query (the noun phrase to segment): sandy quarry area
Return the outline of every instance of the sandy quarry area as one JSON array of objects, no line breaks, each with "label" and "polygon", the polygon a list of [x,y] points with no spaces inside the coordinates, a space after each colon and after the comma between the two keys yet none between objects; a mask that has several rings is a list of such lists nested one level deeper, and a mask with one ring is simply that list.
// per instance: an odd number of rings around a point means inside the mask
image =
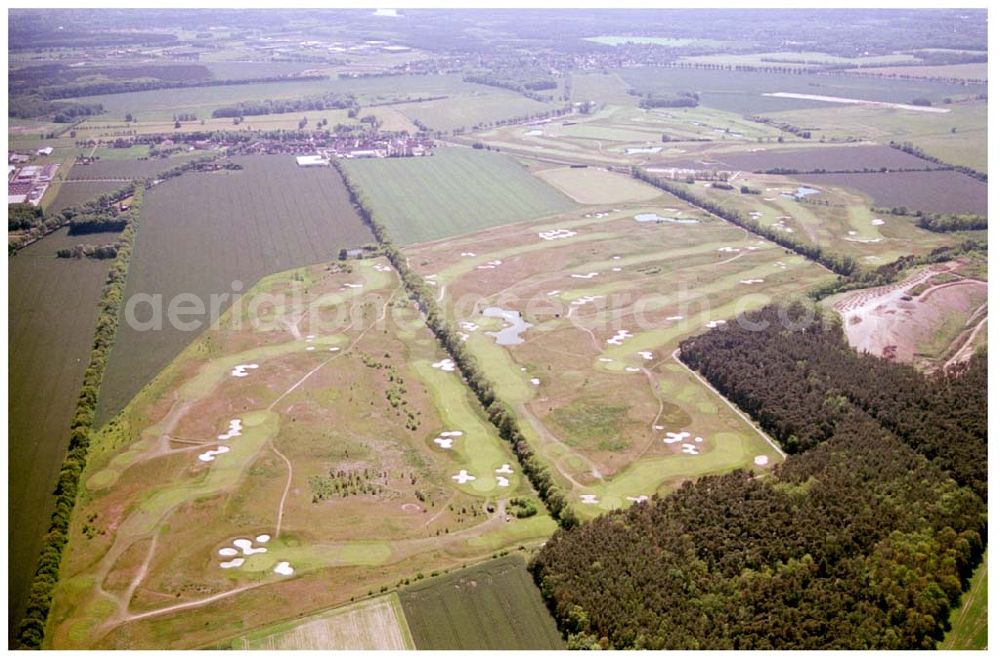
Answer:
[{"label": "sandy quarry area", "polygon": [[[923,345],[934,340],[936,334],[956,333],[956,341],[964,332],[963,328],[971,321],[975,325],[985,318],[986,308],[987,282],[969,278],[958,279],[940,284],[933,284],[930,279],[953,270],[957,264],[951,263],[924,269],[896,284],[852,292],[835,303],[834,308],[841,316],[849,343],[856,349],[903,362],[915,363],[919,367],[934,367],[950,356],[922,356],[920,350]],[[951,342],[956,350],[961,349],[962,343]],[[959,324],[956,320],[967,322]]]}]

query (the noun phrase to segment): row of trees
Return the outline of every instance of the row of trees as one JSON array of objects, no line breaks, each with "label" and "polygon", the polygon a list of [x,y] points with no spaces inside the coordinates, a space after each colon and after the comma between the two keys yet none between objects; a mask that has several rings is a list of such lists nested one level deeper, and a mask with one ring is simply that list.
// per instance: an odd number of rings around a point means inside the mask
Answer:
[{"label": "row of trees", "polygon": [[632,171],[633,177],[650,184],[710,213],[818,263],[839,275],[850,276],[858,270],[857,262],[850,256],[836,254],[819,246],[807,243],[769,226],[765,226],[737,211],[727,208],[721,204],[697,194],[688,185],[659,178],[636,166]]},{"label": "row of trees", "polygon": [[301,112],[331,109],[350,109],[356,111],[360,107],[353,94],[331,92],[325,94],[292,99],[268,99],[260,101],[244,101],[236,104],[215,109],[212,113],[213,118],[254,116],[292,112]]},{"label": "row of trees", "polygon": [[328,76],[316,74],[314,75],[280,75],[242,79],[176,80],[114,80],[80,83],[73,83],[56,86],[48,86],[40,88],[41,97],[48,99],[58,99],[111,94],[122,94],[153,90],[226,86],[259,84],[266,83],[328,80]]},{"label": "row of trees", "polygon": [[466,347],[459,333],[437,304],[433,293],[422,276],[410,268],[404,255],[393,243],[385,227],[374,217],[365,194],[349,178],[337,160],[334,165],[343,177],[351,199],[365,223],[371,230],[384,254],[399,274],[404,287],[425,317],[427,325],[453,360],[460,373],[485,410],[490,421],[497,429],[500,436],[509,443],[529,482],[533,485],[551,515],[565,528],[575,527],[579,521],[574,510],[544,464],[535,454],[518,425],[516,416],[507,405],[497,398],[493,384],[480,367],[475,357]]},{"label": "row of trees", "polygon": [[981,230],[988,229],[988,217],[977,214],[936,214],[917,212],[916,221],[917,226],[930,231],[939,232],[947,232]]},{"label": "row of trees", "polygon": [[21,648],[36,649],[41,645],[54,590],[58,581],[62,553],[68,541],[71,517],[78,491],[80,479],[86,465],[99,392],[105,369],[116,334],[123,300],[126,281],[143,201],[143,187],[136,185],[127,223],[105,286],[99,306],[99,315],[89,362],[73,416],[68,450],[61,467],[55,491],[56,501],[48,532],[45,536],[28,598],[25,616],[17,626],[16,639]]},{"label": "row of trees", "polygon": [[966,166],[950,164],[926,152],[919,147],[910,142],[906,142],[898,143],[894,141],[890,141],[889,146],[934,164],[943,166],[947,169],[951,169],[983,182],[988,182],[988,174]]},{"label": "row of trees", "polygon": [[96,259],[114,259],[118,254],[119,244],[116,243],[112,244],[99,245],[85,244],[79,244],[71,248],[62,248],[57,251],[57,257],[62,258],[66,258],[81,259],[85,257]]},{"label": "row of trees", "polygon": [[978,461],[985,477],[986,421],[986,358],[981,354],[960,370],[928,378],[910,368],[853,352],[844,342],[839,328],[817,317],[791,329],[786,321],[819,313],[802,306],[767,307],[750,320],[770,325],[761,331],[730,324],[683,343],[681,356],[736,402],[740,403],[789,450],[798,452],[761,480],[744,470],[687,483],[673,494],[610,513],[572,530],[556,532],[529,567],[572,648],[803,649],[933,648],[947,630],[949,614],[983,554],[987,520],[983,486],[967,470]]}]

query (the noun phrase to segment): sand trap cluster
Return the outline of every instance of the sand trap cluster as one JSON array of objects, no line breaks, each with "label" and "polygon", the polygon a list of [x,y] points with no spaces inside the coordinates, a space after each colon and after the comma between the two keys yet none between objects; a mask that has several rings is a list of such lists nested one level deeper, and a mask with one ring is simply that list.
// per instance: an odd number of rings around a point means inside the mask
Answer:
[{"label": "sand trap cluster", "polygon": [[635,220],[641,223],[648,222],[655,222],[667,220],[663,217],[655,213],[641,213],[634,216]]},{"label": "sand trap cluster", "polygon": [[216,449],[207,451],[198,455],[198,459],[203,462],[211,462],[215,460],[215,456],[224,454],[230,452],[230,447],[223,445],[219,445]]},{"label": "sand trap cluster", "polygon": [[484,264],[478,265],[476,269],[483,270],[487,270],[494,269],[503,264],[502,260],[490,260]]},{"label": "sand trap cluster", "polygon": [[754,279],[750,279],[740,280],[741,285],[742,284],[749,285],[753,284],[762,283],[764,282],[764,280],[760,278],[752,278]]},{"label": "sand trap cluster", "polygon": [[573,237],[573,236],[577,235],[577,232],[564,229],[557,229],[555,230],[543,231],[538,233],[538,235],[541,239],[549,241]]},{"label": "sand trap cluster", "polygon": [[288,561],[280,561],[274,568],[273,572],[285,576],[291,576],[295,571]]},{"label": "sand trap cluster", "polygon": [[510,464],[505,463],[499,468],[495,469],[495,473],[506,474],[511,474],[515,473]]},{"label": "sand trap cluster", "polygon": [[686,444],[682,444],[681,449],[682,453],[692,455],[696,455],[700,454],[695,445],[688,443],[684,443]]},{"label": "sand trap cluster", "polygon": [[586,295],[578,298],[572,301],[571,304],[572,305],[578,306],[590,303],[605,297],[602,295]]},{"label": "sand trap cluster", "polygon": [[725,324],[727,322],[724,320],[712,320],[705,325],[706,328],[713,329]]},{"label": "sand trap cluster", "polygon": [[456,368],[454,361],[450,358],[446,358],[431,364],[433,368],[438,369],[449,372],[454,372]]},{"label": "sand trap cluster", "polygon": [[231,372],[231,376],[238,377],[244,377],[248,375],[248,371],[246,370],[258,369],[259,365],[254,363],[252,364],[244,364],[238,365],[233,368]]},{"label": "sand trap cluster", "polygon": [[476,477],[468,473],[466,469],[461,469],[458,474],[452,476],[452,479],[456,481],[460,484],[464,484],[467,482],[472,481],[476,479]]},{"label": "sand trap cluster", "polygon": [[637,496],[627,496],[626,499],[634,503],[639,503],[647,501],[649,497],[645,495],[641,495]]},{"label": "sand trap cluster", "polygon": [[765,455],[759,455],[754,458],[754,463],[759,466],[763,466],[768,464],[768,457]]},{"label": "sand trap cluster", "polygon": [[874,226],[878,226],[886,224],[884,220],[879,218],[876,218],[871,220],[871,224]]},{"label": "sand trap cluster", "polygon": [[607,344],[616,345],[622,345],[625,340],[629,338],[633,337],[629,330],[618,330],[615,335],[607,340]]},{"label": "sand trap cluster", "polygon": [[645,360],[652,360],[653,358],[653,353],[650,351],[640,351],[636,353]]},{"label": "sand trap cluster", "polygon": [[461,252],[460,255],[462,257],[476,257],[477,255],[476,253],[470,252]]},{"label": "sand trap cluster", "polygon": [[668,432],[663,440],[664,443],[668,444],[672,444],[685,439],[691,436],[690,432],[683,431],[685,432]]},{"label": "sand trap cluster", "polygon": [[233,419],[229,421],[229,427],[227,432],[217,436],[217,440],[224,441],[240,436],[242,433],[242,424],[241,419]]},{"label": "sand trap cluster", "polygon": [[592,494],[584,494],[580,496],[582,504],[598,504],[598,500],[596,495]]},{"label": "sand trap cluster", "polygon": [[441,433],[432,441],[444,449],[450,449],[453,445],[454,439],[463,436],[463,431],[446,431]]},{"label": "sand trap cluster", "polygon": [[599,272],[589,272],[586,274],[571,274],[570,277],[580,279],[590,279],[599,275]]},{"label": "sand trap cluster", "polygon": [[783,270],[787,269],[787,265],[782,261],[779,261],[774,263],[774,267],[775,266]]},{"label": "sand trap cluster", "polygon": [[719,252],[732,253],[736,253],[741,252],[739,248],[729,246],[725,246],[718,249]]},{"label": "sand trap cluster", "polygon": [[375,264],[373,267],[376,271],[381,272],[392,272],[392,267],[387,265],[379,264]]},{"label": "sand trap cluster", "polygon": [[[255,537],[253,541],[246,538],[237,538],[232,540],[232,547],[225,547],[218,550],[218,556],[233,558],[228,561],[220,562],[219,566],[224,569],[239,567],[243,565],[245,561],[245,557],[248,556],[267,552],[266,548],[262,546],[258,547],[253,547],[254,541],[260,544],[266,544],[271,538],[269,534],[260,534]],[[243,557],[234,557],[242,554]]]}]

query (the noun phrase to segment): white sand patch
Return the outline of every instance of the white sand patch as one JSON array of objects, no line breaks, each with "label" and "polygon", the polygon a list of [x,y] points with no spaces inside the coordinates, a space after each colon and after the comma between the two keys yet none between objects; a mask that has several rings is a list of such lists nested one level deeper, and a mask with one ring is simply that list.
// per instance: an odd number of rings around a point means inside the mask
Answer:
[{"label": "white sand patch", "polygon": [[939,113],[949,113],[950,109],[944,108],[885,102],[872,100],[809,94],[786,92],[776,92],[772,93],[763,93],[764,96],[821,101],[833,103],[861,105],[869,105],[887,108],[893,108],[920,112]]},{"label": "white sand patch", "polygon": [[238,555],[239,551],[234,548],[224,547],[226,548],[219,549],[218,554],[224,557],[233,557]]},{"label": "white sand patch", "polygon": [[446,358],[431,364],[433,368],[438,369],[449,372],[454,372],[456,369],[454,362],[451,358]]},{"label": "white sand patch", "polygon": [[414,503],[406,503],[401,506],[401,510],[408,512],[419,512],[422,510],[421,506]]},{"label": "white sand patch", "polygon": [[552,290],[546,293],[547,296],[555,296],[561,293],[561,291],[559,290]]},{"label": "white sand patch", "polygon": [[613,267],[612,270],[614,272],[618,272],[622,271],[622,268],[620,267]]},{"label": "white sand patch", "polygon": [[459,337],[461,342],[467,342],[470,337],[470,334],[463,332],[459,332]]},{"label": "white sand patch", "polygon": [[586,274],[571,274],[570,277],[580,279],[590,279],[599,275],[599,272],[589,272]]},{"label": "white sand patch", "polygon": [[633,367],[626,367],[625,370],[627,372],[639,372],[641,368]]},{"label": "white sand patch", "polygon": [[305,350],[308,351],[315,351],[315,346],[307,346]]},{"label": "white sand patch", "polygon": [[695,437],[694,440],[697,443],[702,443],[704,439],[702,437],[698,436],[699,437]]},{"label": "white sand patch", "polygon": [[654,430],[663,430],[665,426],[661,425],[654,425]]},{"label": "white sand patch", "polygon": [[275,566],[273,572],[285,576],[290,576],[294,574],[294,570],[290,563],[286,561],[281,561]]},{"label": "white sand patch", "polygon": [[719,252],[733,253],[740,252],[739,248],[729,246],[725,246],[718,249]]},{"label": "white sand patch", "polygon": [[496,480],[499,487],[508,487],[510,483],[508,478],[501,476],[496,476]]},{"label": "white sand patch", "polygon": [[229,426],[227,432],[217,436],[217,439],[221,441],[226,441],[232,438],[239,437],[242,433],[242,423],[240,419],[233,419],[229,421]]},{"label": "white sand patch", "polygon": [[632,334],[627,330],[618,330],[615,336],[607,340],[607,344],[616,345],[622,345],[626,339],[631,338]]},{"label": "white sand patch", "polygon": [[690,432],[684,431],[682,432],[667,432],[664,439],[663,438],[663,442],[667,444],[672,444],[690,437],[691,436]]},{"label": "white sand patch", "polygon": [[857,231],[855,231],[851,230],[853,231],[848,231],[848,235],[851,236],[853,236],[857,234]]},{"label": "white sand patch", "polygon": [[705,325],[706,328],[713,329],[717,327],[725,324],[727,322],[724,320],[712,320]]},{"label": "white sand patch", "polygon": [[309,341],[315,340],[316,336],[311,334],[306,336],[306,340]]},{"label": "white sand patch", "polygon": [[577,235],[577,232],[564,229],[558,229],[554,230],[544,231],[538,233],[539,237],[544,240],[549,241],[573,237]]},{"label": "white sand patch", "polygon": [[462,257],[476,257],[477,255],[476,253],[470,252],[464,252],[460,253],[461,258]]},{"label": "white sand patch", "polygon": [[433,440],[437,445],[443,449],[452,449],[454,440],[450,438],[444,438],[438,437]]},{"label": "white sand patch", "polygon": [[750,279],[740,280],[740,283],[746,285],[750,285],[764,282],[764,280],[759,278],[753,278],[755,279]]},{"label": "white sand patch", "polygon": [[787,269],[787,265],[782,261],[774,262],[774,266],[778,267],[782,269]]},{"label": "white sand patch", "polygon": [[682,444],[681,449],[682,453],[692,455],[696,455],[700,454],[696,447],[692,444]]},{"label": "white sand patch", "polygon": [[482,270],[487,270],[494,269],[503,264],[502,260],[492,260],[481,265],[477,266],[477,269]]},{"label": "white sand patch", "polygon": [[533,130],[529,130],[524,133],[525,136],[538,136],[543,135],[543,131],[539,129],[531,129]]},{"label": "white sand patch", "polygon": [[467,482],[472,481],[476,479],[476,477],[468,473],[465,469],[461,469],[459,473],[452,476],[452,479],[463,485]]},{"label": "white sand patch", "polygon": [[387,265],[379,264],[375,264],[373,267],[376,271],[381,272],[392,272],[392,267]]},{"label": "white sand patch", "polygon": [[221,445],[214,450],[210,450],[198,455],[198,459],[203,462],[211,462],[215,460],[215,456],[227,453],[230,451],[229,446]]},{"label": "white sand patch", "polygon": [[673,316],[667,317],[664,319],[667,321],[677,321],[682,320],[685,318],[681,315],[677,315]]},{"label": "white sand patch", "polygon": [[540,385],[540,383],[541,383],[539,378],[532,378],[528,381],[533,385]]},{"label": "white sand patch", "polygon": [[241,550],[244,556],[248,556],[267,552],[267,549],[263,547],[253,547],[253,543],[250,539],[239,538],[232,541],[233,545]]},{"label": "white sand patch", "polygon": [[581,500],[583,504],[598,504],[598,500],[596,495],[592,494],[585,494],[580,496]]},{"label": "white sand patch", "polygon": [[504,463],[501,467],[495,470],[496,473],[507,474],[513,474],[514,470],[511,468],[510,464]]},{"label": "white sand patch", "polygon": [[763,200],[768,201],[774,201],[777,199],[773,197],[764,197]]},{"label": "white sand patch", "polygon": [[667,220],[656,213],[642,213],[634,216],[635,220],[641,223],[648,222],[655,222]]},{"label": "white sand patch", "polygon": [[266,534],[262,534],[255,537],[255,541],[262,544],[267,542],[271,539],[270,535]]},{"label": "white sand patch", "polygon": [[235,366],[231,371],[231,375],[237,377],[244,377],[248,375],[247,370],[257,369],[260,365],[253,363],[255,364],[243,364]]},{"label": "white sand patch", "polygon": [[649,497],[645,495],[641,495],[637,496],[627,496],[626,499],[634,503],[639,503],[647,501]]},{"label": "white sand patch", "polygon": [[759,466],[763,466],[768,464],[769,460],[766,455],[759,455],[754,458],[754,463]]},{"label": "white sand patch", "polygon": [[220,562],[219,564],[220,568],[227,569],[240,567],[245,562],[245,558],[235,558],[228,561]]},{"label": "white sand patch", "polygon": [[636,353],[645,360],[652,360],[653,358],[653,353],[650,351],[640,351]]},{"label": "white sand patch", "polygon": [[871,224],[874,226],[884,225],[885,221],[884,220],[879,218],[874,218],[876,219],[872,219]]},{"label": "white sand patch", "polygon": [[610,358],[602,357],[597,359],[599,360],[597,361],[604,363],[608,363],[615,362]]},{"label": "white sand patch", "polygon": [[469,332],[473,332],[479,329],[479,325],[472,322],[464,321],[460,323],[460,327],[464,330]]},{"label": "white sand patch", "polygon": [[614,255],[616,256],[612,256],[612,260],[620,260],[621,258],[621,256],[619,255]]},{"label": "white sand patch", "polygon": [[464,431],[444,431],[446,432],[441,432],[440,436],[445,437],[460,437],[464,435]]},{"label": "white sand patch", "polygon": [[355,289],[363,288],[363,283],[344,283],[344,287],[348,288]]},{"label": "white sand patch", "polygon": [[334,352],[339,351],[339,347],[330,347],[329,350],[330,352]]},{"label": "white sand patch", "polygon": [[573,300],[570,305],[578,306],[588,304],[605,297],[602,295],[585,295]]}]

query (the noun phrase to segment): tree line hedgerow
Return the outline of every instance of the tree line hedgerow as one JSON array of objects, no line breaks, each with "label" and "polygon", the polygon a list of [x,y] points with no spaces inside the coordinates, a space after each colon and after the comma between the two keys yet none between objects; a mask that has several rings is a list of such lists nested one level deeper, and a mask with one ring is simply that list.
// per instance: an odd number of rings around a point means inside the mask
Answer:
[{"label": "tree line hedgerow", "polygon": [[798,310],[771,306],[749,316],[750,322],[769,324],[762,331],[731,324],[682,342],[681,358],[708,378],[726,396],[743,407],[790,452],[796,453],[763,478],[744,470],[689,482],[672,494],[607,514],[569,531],[558,531],[530,567],[571,648],[737,649],[933,648],[947,630],[949,614],[982,556],[985,543],[986,356],[978,353],[966,367],[928,378],[912,368],[854,352],[843,339],[840,326],[817,319],[791,329],[782,319],[799,318],[810,308],[800,305]]},{"label": "tree line hedgerow", "polygon": [[425,317],[426,323],[441,345],[447,352],[484,409],[490,421],[497,429],[500,436],[509,443],[528,480],[535,489],[551,515],[563,528],[571,528],[579,523],[576,513],[544,464],[535,454],[519,427],[515,415],[510,408],[496,397],[494,386],[479,366],[477,360],[466,348],[457,330],[437,304],[434,295],[422,277],[408,266],[406,258],[394,244],[385,228],[373,215],[365,195],[348,177],[337,161],[333,163],[343,178],[351,199],[365,223],[369,226],[384,254],[399,274],[404,287]]}]

